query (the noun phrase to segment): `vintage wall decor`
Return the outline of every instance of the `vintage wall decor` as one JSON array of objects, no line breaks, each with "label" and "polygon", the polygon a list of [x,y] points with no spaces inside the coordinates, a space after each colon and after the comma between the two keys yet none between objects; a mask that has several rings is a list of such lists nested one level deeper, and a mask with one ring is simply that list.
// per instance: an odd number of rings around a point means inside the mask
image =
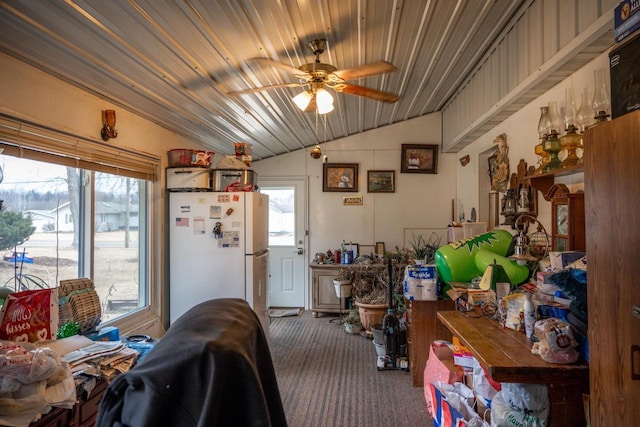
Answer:
[{"label": "vintage wall decor", "polygon": [[354,196],[344,196],[343,199],[343,205],[346,206],[359,206],[363,205],[363,196],[361,195],[356,195]]},{"label": "vintage wall decor", "polygon": [[358,192],[358,163],[323,163],[323,192]]},{"label": "vintage wall decor", "polygon": [[391,170],[368,170],[367,173],[367,192],[374,193],[391,193],[395,192],[395,171]]},{"label": "vintage wall decor", "polygon": [[102,120],[103,126],[101,130],[101,137],[105,142],[112,138],[117,138],[118,134],[117,130],[115,129],[116,121],[116,115],[115,110],[102,110]]},{"label": "vintage wall decor", "polygon": [[408,144],[402,144],[401,149],[401,173],[414,173],[437,174],[438,149],[438,145]]},{"label": "vintage wall decor", "polygon": [[490,166],[490,175],[492,179],[491,188],[502,193],[506,192],[509,187],[510,174],[509,149],[507,142],[507,134],[500,134],[494,141],[498,145],[496,150],[494,159],[489,158]]}]

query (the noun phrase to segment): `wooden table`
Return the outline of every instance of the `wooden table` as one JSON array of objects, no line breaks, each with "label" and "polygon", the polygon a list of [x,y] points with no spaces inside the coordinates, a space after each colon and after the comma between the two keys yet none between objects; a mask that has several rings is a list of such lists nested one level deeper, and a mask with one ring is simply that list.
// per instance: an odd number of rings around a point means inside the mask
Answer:
[{"label": "wooden table", "polygon": [[507,328],[501,328],[497,322],[483,317],[470,317],[459,311],[441,311],[437,313],[438,319],[466,346],[493,380],[500,382],[547,384],[551,406],[550,426],[581,426],[586,425],[583,403],[583,392],[588,394],[588,366],[581,364],[553,364],[545,362],[540,356],[531,353],[531,343],[524,334]]}]

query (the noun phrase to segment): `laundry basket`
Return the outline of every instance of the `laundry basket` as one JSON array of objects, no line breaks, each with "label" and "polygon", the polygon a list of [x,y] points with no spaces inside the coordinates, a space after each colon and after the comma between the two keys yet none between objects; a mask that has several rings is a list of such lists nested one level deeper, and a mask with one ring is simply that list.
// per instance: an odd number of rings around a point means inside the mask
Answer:
[{"label": "laundry basket", "polygon": [[82,333],[92,330],[101,322],[101,309],[100,302],[93,283],[90,279],[86,278],[60,280],[59,293],[59,325],[62,326],[69,322],[77,322]]}]

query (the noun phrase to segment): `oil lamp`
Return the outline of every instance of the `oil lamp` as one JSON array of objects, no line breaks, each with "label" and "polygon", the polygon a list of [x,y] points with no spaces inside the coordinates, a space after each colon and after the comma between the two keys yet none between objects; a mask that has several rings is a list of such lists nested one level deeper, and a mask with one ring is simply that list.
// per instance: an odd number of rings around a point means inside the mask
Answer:
[{"label": "oil lamp", "polygon": [[549,158],[549,154],[545,152],[543,146],[545,141],[547,137],[547,131],[549,119],[548,106],[543,106],[539,108],[541,112],[538,124],[539,143],[534,147],[535,154],[538,156],[538,161],[537,166],[534,173],[538,174],[542,173],[543,168],[548,162]]},{"label": "oil lamp", "polygon": [[517,209],[517,203],[516,198],[515,189],[508,189],[502,201],[502,215],[505,216],[505,222],[501,225],[514,225],[514,217],[516,213]]},{"label": "oil lamp", "polygon": [[554,100],[549,103],[549,118],[548,135],[543,145],[543,149],[550,155],[549,160],[542,170],[544,173],[553,171],[561,167],[561,162],[557,154],[562,150],[559,137],[560,131],[562,124],[560,116],[557,109],[557,104]]},{"label": "oil lamp", "polygon": [[594,119],[598,122],[606,121],[610,115],[610,104],[608,91],[605,76],[605,68],[599,68],[594,70],[595,84],[593,103],[593,109],[595,113]]},{"label": "oil lamp", "polygon": [[572,88],[567,88],[565,91],[565,106],[563,118],[565,126],[566,134],[560,138],[560,144],[563,149],[567,150],[567,157],[562,162],[562,167],[569,167],[578,164],[579,160],[576,151],[580,144],[582,137],[577,133],[576,118],[576,110],[573,98]]}]

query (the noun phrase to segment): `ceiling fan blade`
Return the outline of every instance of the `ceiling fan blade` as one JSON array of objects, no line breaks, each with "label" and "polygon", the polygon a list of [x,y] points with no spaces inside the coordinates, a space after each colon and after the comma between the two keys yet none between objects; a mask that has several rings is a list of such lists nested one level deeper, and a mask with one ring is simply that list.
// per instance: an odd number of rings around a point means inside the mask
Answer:
[{"label": "ceiling fan blade", "polygon": [[307,74],[299,69],[284,63],[279,62],[269,58],[255,57],[247,60],[258,63],[262,65],[275,67],[287,72],[287,73],[298,76],[299,75],[306,76]]},{"label": "ceiling fan blade", "polygon": [[372,63],[347,69],[338,70],[333,73],[345,81],[359,78],[369,76],[397,71],[398,69],[392,64],[386,61],[379,61]]},{"label": "ceiling fan blade", "polygon": [[258,87],[242,90],[233,91],[227,92],[227,94],[233,96],[251,93],[254,93],[260,91],[274,89],[278,88],[295,87],[301,87],[305,84],[293,83],[284,83],[282,84],[278,84],[260,87]]},{"label": "ceiling fan blade", "polygon": [[336,91],[354,95],[361,96],[375,100],[384,102],[389,103],[394,103],[399,100],[399,95],[391,93],[384,92],[377,90],[361,86],[350,84],[345,84],[343,85],[339,85],[334,88]]}]

